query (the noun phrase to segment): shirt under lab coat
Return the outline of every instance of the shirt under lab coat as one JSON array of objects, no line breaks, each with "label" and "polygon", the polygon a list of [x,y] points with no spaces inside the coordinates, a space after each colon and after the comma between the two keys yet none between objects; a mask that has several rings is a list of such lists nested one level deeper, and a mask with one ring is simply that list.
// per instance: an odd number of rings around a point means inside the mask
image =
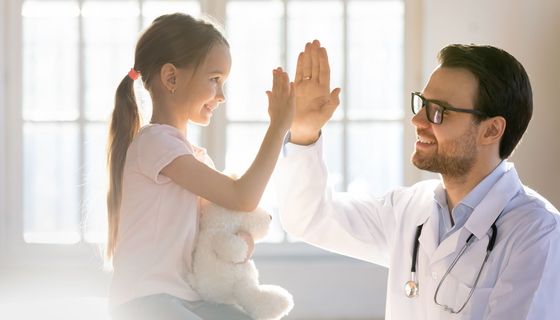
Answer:
[{"label": "shirt under lab coat", "polygon": [[[381,265],[389,268],[386,311],[386,320],[395,319],[435,320],[440,319],[560,319],[560,232],[558,211],[547,201],[532,190],[522,185],[512,163],[506,163],[504,172],[480,202],[462,227],[449,235],[439,244],[439,217],[433,191],[442,185],[439,180],[423,181],[410,187],[398,188],[382,197],[359,197],[346,193],[335,193],[327,187],[327,170],[322,157],[322,138],[316,143],[311,146],[286,145],[278,166],[277,179],[281,221],[287,232],[307,242],[324,249]],[[476,237],[442,284],[438,296],[438,303],[458,309],[466,300],[485,256],[492,223],[500,216],[496,223],[498,233],[495,245],[483,270],[473,295],[465,308],[458,314],[451,314],[434,303],[434,293],[441,279],[471,233]],[[415,229],[421,224],[425,224],[419,241],[417,276],[419,285],[419,296],[411,299],[405,296],[404,285],[410,278]]]}]

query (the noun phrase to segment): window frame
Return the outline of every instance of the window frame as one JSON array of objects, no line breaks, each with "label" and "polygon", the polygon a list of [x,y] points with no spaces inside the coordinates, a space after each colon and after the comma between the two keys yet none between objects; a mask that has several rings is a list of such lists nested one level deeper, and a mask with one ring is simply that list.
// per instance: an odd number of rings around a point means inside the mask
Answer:
[{"label": "window frame", "polygon": [[[70,245],[25,243],[23,239],[23,151],[23,118],[21,110],[23,100],[22,75],[23,63],[22,24],[21,7],[24,0],[6,0],[0,7],[0,68],[0,72],[3,76],[0,80],[0,129],[0,149],[5,156],[0,157],[0,176],[5,178],[0,179],[0,265],[60,265],[91,266],[92,262],[101,265],[102,250],[98,245],[84,242]],[[405,14],[404,21],[403,76],[402,100],[405,105],[409,93],[421,84],[421,56],[409,52],[420,52],[421,46],[419,39],[421,35],[420,20],[420,0],[394,0],[403,2]],[[233,121],[226,119],[225,108],[221,108],[214,116],[212,124],[202,134],[202,143],[212,155],[218,168],[224,168],[226,143],[225,138],[228,124],[244,123],[248,121]],[[335,255],[302,243],[283,242],[275,244],[262,244],[257,246],[256,257],[336,257]],[[410,165],[407,155],[412,151],[413,129],[407,122],[409,108],[403,105],[405,112],[399,121],[403,123],[403,184],[407,185],[419,179],[421,175]],[[218,21],[225,22],[226,0],[200,0],[201,11],[209,13]],[[83,82],[83,70],[80,70],[80,116],[76,121],[82,133],[85,127],[83,112],[84,105]],[[348,64],[345,53],[344,70],[344,86],[347,82],[346,71]],[[83,60],[83,42],[79,46],[80,56]],[[287,63],[286,51],[284,49],[283,62]],[[344,39],[344,52],[347,52],[347,43]],[[347,121],[346,116],[336,122],[342,122]],[[284,33],[287,33],[287,23],[284,23]],[[348,0],[341,0],[346,8]],[[284,34],[284,48],[288,42]],[[288,0],[282,0],[286,9]],[[257,120],[250,123],[263,123]],[[139,19],[141,25],[142,16]]]}]

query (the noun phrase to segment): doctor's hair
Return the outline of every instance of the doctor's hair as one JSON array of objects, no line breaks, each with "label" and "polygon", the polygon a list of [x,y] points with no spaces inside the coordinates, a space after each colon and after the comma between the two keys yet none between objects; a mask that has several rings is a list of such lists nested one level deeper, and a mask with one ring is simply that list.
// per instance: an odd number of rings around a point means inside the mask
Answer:
[{"label": "doctor's hair", "polygon": [[[475,98],[475,110],[481,111],[489,117],[502,116],[506,121],[506,127],[500,142],[499,155],[502,160],[509,157],[517,145],[527,128],[532,116],[533,108],[532,91],[528,75],[521,63],[504,50],[491,46],[452,44],[441,49],[438,55],[438,59],[442,67],[457,68],[464,68],[471,72],[478,80],[478,94]],[[486,116],[475,116],[478,122],[484,120]]]},{"label": "doctor's hair", "polygon": [[[152,23],[141,35],[136,45],[133,69],[140,74],[144,87],[153,95],[152,86],[153,82],[157,77],[163,65],[170,63],[177,68],[197,68],[203,61],[213,46],[219,44],[229,45],[221,29],[215,24],[180,13],[159,16]],[[111,261],[115,251],[122,195],[123,171],[128,147],[140,129],[140,116],[133,88],[134,80],[127,75],[121,81],[116,91],[115,98],[115,104],[110,123],[107,156],[109,182],[107,198],[108,216],[108,239],[105,253],[107,261]]]}]

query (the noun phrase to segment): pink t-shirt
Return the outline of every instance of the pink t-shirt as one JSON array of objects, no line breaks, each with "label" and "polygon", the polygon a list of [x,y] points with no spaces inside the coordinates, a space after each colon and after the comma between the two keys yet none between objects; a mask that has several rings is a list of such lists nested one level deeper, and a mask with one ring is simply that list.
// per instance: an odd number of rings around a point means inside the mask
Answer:
[{"label": "pink t-shirt", "polygon": [[192,253],[198,225],[198,211],[199,197],[176,184],[171,179],[159,173],[163,168],[180,155],[192,155],[213,168],[213,164],[204,149],[191,145],[180,131],[169,125],[147,125],[142,128],[129,147],[124,169],[122,202],[117,242],[113,263],[114,270],[109,299],[111,306],[116,306],[136,298],[152,294],[165,293],[190,301],[200,300],[198,296],[185,280],[185,271],[191,268],[192,261]]}]

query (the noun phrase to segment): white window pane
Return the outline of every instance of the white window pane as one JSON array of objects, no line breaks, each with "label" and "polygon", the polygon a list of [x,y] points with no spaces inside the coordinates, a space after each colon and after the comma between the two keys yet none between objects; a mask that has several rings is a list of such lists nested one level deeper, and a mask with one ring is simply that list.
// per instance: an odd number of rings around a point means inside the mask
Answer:
[{"label": "white window pane", "polygon": [[397,119],[403,116],[402,90],[403,86],[403,50],[404,4],[400,1],[350,1],[348,5],[348,36],[349,48],[348,71],[348,114],[350,118],[358,118],[365,119],[382,118]]},{"label": "white window pane", "polygon": [[349,125],[348,136],[349,160],[350,158],[348,191],[381,195],[395,187],[402,184],[402,149],[403,129],[401,123],[396,122],[394,123],[375,123],[355,124]]},{"label": "white window pane", "polygon": [[[235,174],[240,177],[253,162],[266,132],[267,125],[263,124],[246,125],[242,124],[229,124],[227,131],[227,137],[226,168],[223,173],[230,174]],[[271,179],[267,187],[259,205],[270,213],[273,217],[272,222],[268,236],[262,241],[269,242],[282,242],[286,236],[281,228],[277,212],[276,193],[274,189],[275,183]]]},{"label": "white window pane", "polygon": [[134,62],[134,48],[137,37],[139,21],[139,10],[136,2],[126,1],[88,1],[83,3],[83,20],[85,52],[84,70],[85,86],[85,102],[86,118],[92,120],[108,120],[114,106],[114,97],[117,86],[127,74]]},{"label": "white window pane", "polygon": [[[306,43],[316,39],[320,41],[322,46],[326,48],[328,52],[331,69],[331,88],[343,86],[343,74],[344,50],[343,36],[344,26],[343,5],[342,1],[290,1],[288,4],[288,33],[287,56],[289,69],[291,75],[295,74],[296,65],[299,52],[303,51]],[[342,109],[340,106],[333,116],[333,120],[342,118]]]},{"label": "white window pane", "polygon": [[22,8],[23,35],[23,118],[27,120],[72,120],[78,117],[78,51],[78,19],[79,9],[76,1],[25,1]]},{"label": "white window pane", "polygon": [[86,126],[85,135],[85,157],[84,162],[85,171],[84,175],[85,179],[83,183],[84,189],[84,200],[82,205],[82,209],[85,213],[85,220],[83,224],[84,240],[91,243],[102,243],[106,241],[107,223],[107,217],[106,196],[108,184],[106,161],[106,148],[108,129],[108,125],[103,123],[101,124],[91,124]]},{"label": "white window pane", "polygon": [[177,0],[173,1],[145,1],[142,8],[143,12],[142,11],[144,27],[146,27],[152,23],[154,19],[161,15],[179,12],[185,13],[195,17],[200,14],[200,6],[199,2],[194,0],[188,1],[182,1]]},{"label": "white window pane", "polygon": [[74,243],[80,240],[79,172],[78,165],[78,129],[76,125],[70,124],[24,124],[24,198],[24,241],[31,242]]},{"label": "white window pane", "polygon": [[226,27],[232,55],[232,69],[227,84],[227,106],[226,111],[229,119],[253,119],[268,120],[267,106],[268,100],[265,91],[271,89],[272,83],[272,69],[282,65],[282,27],[283,7],[281,1],[230,1],[227,6],[227,23]]}]

